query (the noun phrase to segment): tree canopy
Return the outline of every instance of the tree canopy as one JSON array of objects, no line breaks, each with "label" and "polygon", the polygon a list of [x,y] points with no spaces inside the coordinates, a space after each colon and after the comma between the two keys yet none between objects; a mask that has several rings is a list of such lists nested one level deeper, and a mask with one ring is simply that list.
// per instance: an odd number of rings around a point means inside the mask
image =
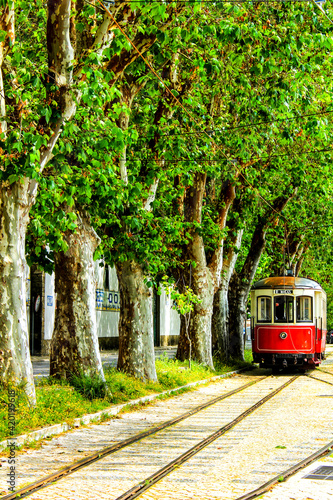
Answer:
[{"label": "tree canopy", "polygon": [[[22,362],[20,352],[27,352],[27,329],[8,319],[15,309],[17,318],[24,315],[23,272],[17,281],[14,267],[24,268],[26,258],[50,271],[71,249],[83,226],[94,240],[89,254],[115,266],[124,291],[134,270],[145,294],[165,276],[177,286],[181,295],[191,288],[196,297],[190,323],[183,326],[178,356],[187,357],[189,337],[195,358],[211,365],[211,325],[223,295],[232,281],[240,286],[245,301],[257,267],[257,276],[280,272],[287,262],[296,271],[319,278],[331,294],[329,264],[332,209],[332,83],[333,27],[328,18],[333,11],[330,2],[325,3],[328,17],[312,2],[267,2],[143,1],[115,2],[55,0],[1,0],[0,5],[0,187],[0,291],[7,304],[1,303],[0,327],[3,331],[1,381],[30,379],[29,395],[33,400],[32,375],[16,367],[29,364],[27,354]],[[9,239],[14,238],[19,255],[14,254]]]}]

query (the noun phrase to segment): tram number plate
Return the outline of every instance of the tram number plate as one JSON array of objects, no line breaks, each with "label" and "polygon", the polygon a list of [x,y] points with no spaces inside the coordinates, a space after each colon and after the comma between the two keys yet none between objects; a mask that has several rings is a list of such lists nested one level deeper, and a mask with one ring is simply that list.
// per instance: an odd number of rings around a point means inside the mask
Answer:
[{"label": "tram number plate", "polygon": [[274,290],[274,294],[293,294],[293,290],[291,289],[287,289],[289,290]]}]

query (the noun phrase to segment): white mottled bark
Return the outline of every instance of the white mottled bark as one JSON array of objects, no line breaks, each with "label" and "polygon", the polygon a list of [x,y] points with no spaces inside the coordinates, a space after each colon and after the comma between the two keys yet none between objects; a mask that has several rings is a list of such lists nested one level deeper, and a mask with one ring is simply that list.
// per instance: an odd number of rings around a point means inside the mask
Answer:
[{"label": "white mottled bark", "polygon": [[[155,178],[153,182],[150,186],[148,192],[148,196],[144,203],[144,210],[148,212],[152,211],[152,204],[155,200],[158,186],[159,182],[159,179]],[[159,168],[163,168],[165,163],[163,159],[158,161],[159,167]]]},{"label": "white mottled bark", "polygon": [[153,334],[153,295],[152,288],[148,288],[145,283],[145,276],[140,265],[133,261],[127,261],[116,265],[121,301],[119,328],[119,346],[118,369],[130,374],[144,381],[157,381],[155,365]]},{"label": "white mottled bark", "polygon": [[75,233],[69,232],[64,236],[69,247],[67,252],[59,252],[55,254],[55,284],[57,296],[57,306],[55,318],[55,327],[51,343],[50,362],[50,371],[51,375],[62,378],[70,378],[71,374],[83,373],[89,375],[97,374],[105,381],[104,377],[98,343],[96,316],[96,285],[93,256],[96,248],[99,243],[99,238],[86,219],[78,216],[78,227]]},{"label": "white mottled bark", "polygon": [[[194,309],[191,314],[189,328],[189,333],[191,341],[192,358],[201,363],[213,369],[211,324],[213,309],[213,301],[215,288],[212,273],[206,265],[206,259],[203,244],[200,236],[195,235],[191,246],[193,251],[190,257],[196,262],[196,266],[192,271],[191,275],[188,279],[188,283],[201,302],[194,305]],[[177,353],[177,358],[184,360],[189,358],[189,342],[184,328],[186,324],[182,321]]]},{"label": "white mottled bark", "polygon": [[110,30],[112,22],[109,16],[106,14],[103,21],[96,34],[94,46],[97,54],[102,55],[105,48],[110,46],[114,37],[114,32]]},{"label": "white mottled bark", "polygon": [[[191,315],[189,330],[189,334],[191,341],[193,358],[197,361],[213,368],[212,351],[211,321],[213,310],[213,301],[215,288],[213,273],[207,265],[206,255],[202,236],[194,229],[192,232],[192,238],[189,242],[186,251],[186,260],[193,261],[197,264],[187,273],[186,278],[182,280],[184,286],[189,286],[197,296],[201,302],[194,305],[194,309]],[[206,173],[196,173],[193,184],[189,190],[188,194],[185,200],[185,212],[187,220],[201,223],[203,198],[206,184]],[[182,327],[180,333],[176,358],[183,360],[187,359],[189,355],[189,341],[183,327],[185,322],[182,322]]]},{"label": "white mottled bark", "polygon": [[14,183],[9,187],[2,186],[0,193],[0,380],[3,384],[16,386],[20,384],[25,384],[25,391],[31,404],[36,404],[36,400],[29,349],[29,340],[27,326],[26,299],[26,270],[25,247],[25,237],[28,220],[28,211],[29,199],[28,195],[29,179],[23,179],[23,181]]},{"label": "white mottled bark", "polygon": [[122,156],[121,156],[119,164],[120,166],[120,174],[121,178],[125,184],[126,185],[128,185],[128,178],[126,162],[127,160],[126,154],[127,156],[127,147],[125,146],[122,152]]}]

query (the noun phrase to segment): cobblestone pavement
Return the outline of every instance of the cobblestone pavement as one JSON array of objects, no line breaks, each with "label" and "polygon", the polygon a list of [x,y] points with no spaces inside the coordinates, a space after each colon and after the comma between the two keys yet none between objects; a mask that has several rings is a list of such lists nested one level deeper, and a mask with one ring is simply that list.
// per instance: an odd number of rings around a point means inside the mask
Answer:
[{"label": "cobblestone pavement", "polygon": [[[17,477],[17,488],[55,471],[63,466],[90,454],[102,448],[126,439],[149,428],[179,415],[219,395],[230,391],[256,378],[252,375],[241,375],[226,379],[222,379],[218,382],[201,386],[194,391],[165,400],[157,400],[151,405],[138,411],[122,414],[118,417],[97,425],[91,425],[70,431],[49,441],[44,441],[39,450],[28,449],[23,453],[18,455],[16,467]],[[4,457],[0,465],[0,493],[7,492],[6,475],[8,468],[8,460]]]},{"label": "cobblestone pavement", "polygon": [[[304,478],[312,472],[315,471],[321,466],[328,466],[333,467],[333,454],[330,455],[322,458],[300,471],[285,482],[274,487],[272,491],[262,496],[263,500],[333,500],[333,480]],[[317,369],[314,374],[316,377],[333,383],[333,345],[328,345],[326,351],[327,354],[332,354],[321,364],[321,369],[332,374],[332,376]],[[333,429],[333,401],[326,417],[329,424]],[[331,390],[327,384],[325,392],[324,390],[325,384],[323,384],[322,391],[326,393],[326,398],[333,398],[333,386]],[[321,397],[325,397],[323,393]]]},{"label": "cobblestone pavement", "polygon": [[[238,425],[195,456],[180,468],[162,480],[141,496],[142,500],[188,500],[235,499],[239,496],[254,489],[274,476],[333,440],[332,409],[333,388],[323,382],[301,376],[293,383]],[[268,378],[251,387],[156,435],[137,443],[69,476],[64,480],[34,494],[30,498],[36,500],[50,500],[113,499],[142,480],[235,417],[256,401],[285,381],[288,377],[281,376]],[[18,488],[110,444],[127,438],[163,421],[168,420],[214,397],[240,386],[257,377],[251,374],[238,376],[201,387],[195,391],[164,401],[160,401],[139,411],[123,414],[120,419],[114,419],[105,423],[75,430],[46,442],[37,450],[29,450],[18,456],[16,467]],[[264,496],[265,500],[305,499],[318,500],[332,500],[332,482],[302,479],[302,472],[286,482],[277,486]],[[0,491],[7,492],[6,475],[9,466],[5,461],[0,471]],[[333,373],[333,358],[329,358],[321,367]]]},{"label": "cobblestone pavement", "polygon": [[[263,406],[244,421],[197,455],[178,470],[161,481],[142,496],[142,500],[191,499],[201,500],[224,499],[234,499],[252,490],[317,450],[333,439],[333,428],[327,417],[332,410],[332,399],[321,398],[317,405],[317,398],[324,395],[322,384],[313,380],[301,378]],[[327,498],[321,494],[313,500],[324,500]],[[290,497],[278,496],[278,500],[283,500]],[[311,411],[310,415],[308,409],[310,405]],[[316,411],[312,410],[316,404]],[[333,396],[332,390],[329,396]]]},{"label": "cobblestone pavement", "polygon": [[280,483],[279,485],[275,486],[273,490],[262,497],[263,500],[333,500],[333,485],[331,480],[316,480],[304,477],[315,471],[321,466],[329,466],[333,468],[333,455],[326,457],[319,460],[299,472],[293,476],[285,483]]}]

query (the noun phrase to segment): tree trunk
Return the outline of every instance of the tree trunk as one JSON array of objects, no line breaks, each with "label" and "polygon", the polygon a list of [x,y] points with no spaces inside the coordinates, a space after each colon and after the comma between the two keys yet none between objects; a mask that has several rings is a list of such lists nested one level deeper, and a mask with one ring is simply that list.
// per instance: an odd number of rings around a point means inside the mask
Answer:
[{"label": "tree trunk", "polygon": [[[198,233],[196,229],[191,229],[191,238],[184,252],[184,261],[193,262],[197,263],[195,267],[190,266],[183,276],[178,277],[178,286],[180,290],[188,285],[202,302],[194,305],[194,309],[191,315],[189,330],[189,335],[191,339],[193,359],[201,363],[213,368],[211,337],[211,319],[213,307],[214,285],[212,274],[207,265],[206,257],[203,239]],[[197,172],[194,177],[193,184],[188,191],[185,201],[185,208],[184,212],[186,221],[201,223],[202,206],[206,183],[206,173],[202,172]],[[184,325],[182,321],[176,358],[182,360],[187,359],[189,355],[189,342]]]},{"label": "tree trunk", "polygon": [[229,336],[228,357],[244,360],[244,330],[246,318],[246,308],[248,295],[240,277],[237,273],[234,273],[230,281],[228,297],[229,319]]},{"label": "tree trunk", "polygon": [[246,317],[246,309],[248,297],[255,274],[260,261],[261,256],[265,246],[265,237],[268,225],[267,219],[262,218],[254,231],[249,251],[241,273],[234,272],[230,280],[228,297],[229,303],[229,355],[234,358],[244,360],[244,332]]},{"label": "tree trunk", "polygon": [[[153,381],[157,380],[155,364],[153,324],[153,300],[152,289],[147,287],[144,281],[146,277],[141,264],[134,261],[117,262],[116,267],[121,297],[121,306],[119,326],[119,346],[118,369],[130,374],[142,380]],[[149,142],[149,148],[154,155],[159,170],[164,170],[164,159],[162,153],[156,149],[160,135],[160,123],[162,119],[170,120],[176,108],[169,105],[170,97],[166,90],[165,95],[158,104],[154,119],[156,130],[153,137]],[[138,78],[127,75],[121,88],[121,102],[127,106],[127,111],[120,114],[118,124],[124,131],[128,129],[132,104],[137,93],[142,89],[146,82],[137,83]],[[155,199],[159,181],[156,175],[152,180],[150,185],[142,200],[143,211],[150,212]],[[164,69],[169,74],[171,85],[177,85],[177,54],[173,54],[170,66]],[[121,177],[125,184],[128,185],[128,178],[126,160],[126,145],[120,158],[120,171]],[[122,229],[127,232],[125,224]],[[145,177],[146,172],[140,174]]]},{"label": "tree trunk", "polygon": [[[211,333],[211,325],[213,309],[213,301],[215,288],[211,272],[205,264],[196,260],[197,266],[192,271],[189,281],[189,285],[200,300],[201,302],[194,305],[194,309],[191,313],[188,335],[189,334],[192,346],[192,358],[200,363],[213,368]],[[181,321],[181,328],[176,357],[181,360],[189,359],[189,340],[187,336],[184,317]]]},{"label": "tree trunk", "polygon": [[157,381],[155,365],[153,334],[153,289],[147,287],[144,281],[145,277],[140,265],[133,261],[128,261],[116,264],[117,275],[119,284],[120,297],[119,346],[118,369],[136,377],[144,381]]},{"label": "tree trunk", "polygon": [[234,272],[230,281],[228,297],[229,303],[229,355],[234,358],[244,360],[244,332],[246,317],[246,309],[248,297],[255,274],[266,242],[265,238],[268,227],[274,222],[293,195],[293,194],[288,197],[282,196],[276,199],[273,204],[259,220],[253,234],[249,251],[242,269],[240,273]]},{"label": "tree trunk", "polygon": [[0,380],[5,386],[24,384],[25,391],[28,397],[30,404],[35,405],[36,401],[31,360],[29,350],[29,340],[27,326],[26,297],[26,274],[25,241],[26,230],[29,219],[28,213],[29,197],[29,179],[25,178],[22,182],[17,182],[6,188],[2,187],[0,194],[0,333]]},{"label": "tree trunk", "polygon": [[229,354],[229,311],[228,294],[230,279],[233,274],[238,256],[238,252],[240,248],[244,229],[239,229],[232,240],[231,245],[226,253],[223,260],[223,264],[221,276],[221,283],[219,288],[214,297],[214,301],[212,325],[213,351],[221,362],[228,360]]},{"label": "tree trunk", "polygon": [[294,267],[294,276],[298,277],[300,274],[303,263],[307,252],[310,247],[310,243],[308,242],[298,249],[298,252],[295,260],[296,260]]},{"label": "tree trunk", "polygon": [[99,238],[84,216],[78,216],[76,233],[69,232],[64,236],[68,246],[68,251],[55,253],[55,290],[57,294],[57,307],[55,317],[55,327],[51,343],[50,360],[50,375],[60,378],[70,378],[72,374],[98,375],[105,381],[100,355],[98,341],[95,304],[96,290],[93,255],[99,243]]},{"label": "tree trunk", "polygon": [[[208,263],[203,239],[195,227],[189,230],[191,238],[184,253],[184,261],[195,262],[196,265],[187,272],[185,281],[184,276],[178,278],[179,288],[189,286],[200,300],[200,304],[195,304],[190,320],[189,335],[191,339],[193,358],[202,363],[213,368],[212,349],[212,322],[214,295],[218,288],[220,283],[223,258],[223,242],[222,238],[217,242],[216,247],[210,258]],[[201,224],[202,220],[201,214],[206,186],[206,172],[197,172],[194,177],[193,185],[188,190],[184,202],[184,215],[187,222]],[[228,211],[235,198],[235,189],[232,182],[228,181],[222,187],[218,201],[218,219],[216,223],[221,230],[225,228]],[[188,358],[189,352],[189,341],[182,321],[177,354],[177,358],[183,360]]]}]

